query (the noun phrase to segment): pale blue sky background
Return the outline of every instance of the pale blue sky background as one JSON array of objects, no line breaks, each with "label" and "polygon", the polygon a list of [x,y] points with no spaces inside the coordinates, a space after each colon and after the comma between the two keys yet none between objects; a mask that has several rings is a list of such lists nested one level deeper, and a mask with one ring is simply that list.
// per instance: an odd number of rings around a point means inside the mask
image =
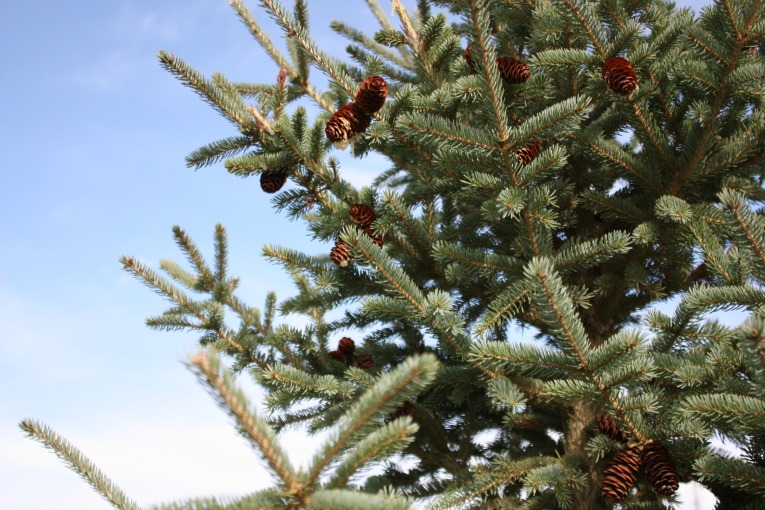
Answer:
[{"label": "pale blue sky background", "polygon": [[[259,255],[264,243],[279,244],[313,252],[327,252],[330,246],[310,241],[301,223],[290,223],[270,209],[269,198],[260,191],[257,179],[243,180],[226,174],[221,165],[195,172],[184,167],[184,155],[204,144],[236,133],[230,125],[159,66],[155,56],[159,48],[175,52],[206,74],[219,70],[235,81],[272,82],[278,72],[223,0],[101,1],[0,1],[0,429],[0,509],[104,509],[110,506],[38,444],[24,438],[16,423],[27,416],[47,423],[90,456],[111,478],[142,505],[193,496],[239,494],[270,485],[255,455],[234,432],[231,424],[181,363],[197,344],[194,335],[151,332],[143,319],[164,309],[165,302],[122,271],[117,257],[131,254],[156,267],[160,258],[183,259],[171,238],[171,226],[181,224],[209,254],[215,223],[224,223],[230,236],[231,272],[242,277],[241,297],[259,307],[269,289],[285,297],[293,292],[289,278]],[[328,30],[329,21],[337,18],[370,33],[378,27],[363,1],[309,0],[313,38],[329,53],[342,58],[347,41]],[[343,155],[343,176],[357,185],[368,183],[386,164],[379,157],[354,161]],[[307,458],[316,441],[295,432],[285,438],[297,462]],[[275,24],[251,0],[250,7],[267,31],[282,43]],[[697,8],[707,2],[678,2]],[[319,72],[313,71],[318,83],[326,83]],[[248,387],[256,400],[257,389]]]}]

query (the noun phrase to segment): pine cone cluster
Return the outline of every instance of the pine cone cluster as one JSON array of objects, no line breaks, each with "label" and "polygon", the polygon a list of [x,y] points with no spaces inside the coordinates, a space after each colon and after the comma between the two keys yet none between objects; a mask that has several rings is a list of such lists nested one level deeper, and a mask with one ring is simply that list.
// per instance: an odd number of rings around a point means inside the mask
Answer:
[{"label": "pine cone cluster", "polygon": [[525,166],[532,162],[537,156],[541,150],[541,145],[539,141],[533,141],[518,149],[515,154],[517,158],[522,165]]},{"label": "pine cone cluster", "polygon": [[603,474],[603,480],[601,484],[601,493],[608,500],[614,502],[618,502],[624,499],[635,484],[641,464],[641,445],[638,445],[625,448],[616,454],[610,461]]},{"label": "pine cone cluster", "polygon": [[637,87],[637,75],[632,65],[627,59],[620,57],[612,57],[605,62],[602,69],[602,76],[610,90],[620,95],[625,96],[633,92]]},{"label": "pine cone cluster", "polygon": [[336,111],[327,123],[325,129],[326,136],[336,147],[343,149],[358,135],[369,127],[372,117],[384,104],[388,94],[388,85],[381,76],[371,76],[362,83],[355,97],[355,101],[344,105]]},{"label": "pine cone cluster", "polygon": [[[623,449],[612,458],[604,471],[601,486],[601,492],[606,499],[615,502],[623,500],[635,484],[639,472],[641,468],[657,493],[666,496],[674,494],[679,489],[679,481],[678,474],[670,455],[665,446],[655,441],[649,441],[643,445],[629,446]],[[611,431],[611,426],[607,418],[602,422],[605,429]],[[596,426],[600,430],[601,422],[596,419]],[[610,421],[615,425],[611,416]],[[617,427],[616,432],[621,433]]]},{"label": "pine cone cluster", "polygon": [[288,177],[287,173],[283,171],[265,171],[260,174],[260,186],[263,191],[270,194],[275,193],[283,187]]},{"label": "pine cone cluster", "polygon": [[649,442],[644,447],[642,453],[642,460],[644,472],[658,494],[669,496],[673,494],[679,489],[679,481],[677,472],[670,455],[666,448],[662,444],[655,442]]},{"label": "pine cone cluster", "polygon": [[598,431],[616,441],[624,442],[626,438],[612,415],[605,413],[599,413],[596,418],[595,422],[595,426]]},{"label": "pine cone cluster", "polygon": [[[351,205],[350,212],[350,218],[362,231],[366,235],[371,239],[373,243],[380,247],[383,247],[383,237],[375,232],[371,225],[376,218],[376,214],[372,208],[365,204],[360,203]],[[352,259],[348,244],[342,240],[338,240],[333,248],[330,252],[330,259],[336,264],[345,268]]]},{"label": "pine cone cluster", "polygon": [[346,267],[351,262],[352,258],[350,251],[350,247],[347,242],[340,239],[336,241],[335,246],[331,250],[329,255],[332,262],[342,267]]},{"label": "pine cone cluster", "polygon": [[355,343],[350,337],[343,337],[338,342],[337,349],[328,352],[328,356],[332,359],[342,362],[347,366],[355,366],[367,370],[372,368],[374,364],[373,358],[367,354],[356,354],[356,348]]},{"label": "pine cone cluster", "polygon": [[496,61],[500,75],[504,81],[514,84],[519,84],[528,80],[530,76],[530,70],[527,64],[517,59],[511,57],[499,56]]}]

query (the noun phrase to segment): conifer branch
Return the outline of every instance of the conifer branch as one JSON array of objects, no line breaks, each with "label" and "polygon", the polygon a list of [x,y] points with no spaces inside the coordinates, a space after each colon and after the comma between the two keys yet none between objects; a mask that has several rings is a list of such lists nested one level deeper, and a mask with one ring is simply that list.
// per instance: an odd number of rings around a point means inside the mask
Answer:
[{"label": "conifer branch", "polygon": [[755,254],[764,271],[765,269],[765,221],[752,214],[746,206],[743,197],[735,193],[725,190],[718,195],[730,211],[735,220],[738,227],[748,241],[748,245]]},{"label": "conifer branch", "polygon": [[244,4],[242,0],[228,0],[229,5],[232,7],[253,36],[261,46],[269,55],[279,68],[285,69],[291,79],[296,80],[300,83],[301,90],[315,101],[317,105],[326,111],[333,113],[334,108],[322,98],[320,93],[311,84],[306,81],[307,77],[299,75],[297,70],[289,63],[284,55],[275,48],[272,42],[262,29]]},{"label": "conifer branch", "polygon": [[402,499],[346,490],[321,490],[312,494],[310,500],[310,508],[314,508],[318,510],[357,510],[361,509],[368,510],[410,510],[410,505]]},{"label": "conifer branch", "polygon": [[251,147],[259,141],[259,137],[247,136],[238,136],[222,139],[199,148],[186,156],[186,166],[198,169],[215,164],[227,158],[232,157]]},{"label": "conifer branch", "polygon": [[765,471],[763,467],[749,464],[739,459],[731,459],[721,458],[709,455],[699,459],[693,464],[694,473],[700,482],[715,482],[740,489],[749,494],[757,495],[761,498],[765,497]]},{"label": "conifer branch", "polygon": [[332,21],[330,27],[336,32],[344,35],[348,38],[373,52],[403,68],[411,70],[411,65],[404,59],[384,46],[378,43],[361,32],[339,21]]},{"label": "conifer branch", "polygon": [[226,371],[221,372],[220,362],[215,352],[211,351],[209,355],[201,351],[190,358],[190,362],[201,382],[206,384],[218,401],[222,408],[234,417],[241,430],[252,443],[256,445],[269,467],[282,481],[288,490],[297,491],[302,485],[286,454],[278,443],[277,439],[264,420],[256,414],[242,392],[234,384],[230,374]]},{"label": "conifer branch", "polygon": [[[621,416],[635,438],[641,442],[645,442],[646,438],[616,400],[611,392],[591,366],[591,343],[564,287],[551,262],[536,257],[528,267],[527,271],[529,278],[536,282],[541,295],[536,299],[544,297],[544,302],[539,302],[540,307],[543,307],[543,319],[555,329],[556,336],[560,335],[572,349],[579,362],[581,369],[596,386],[601,395]],[[578,380],[562,381],[571,386],[572,391],[579,391],[574,387]],[[550,315],[545,317],[544,310],[547,305]],[[588,391],[583,386],[583,396]],[[548,385],[548,391],[553,389],[552,385]]]},{"label": "conifer branch", "polygon": [[410,42],[410,46],[416,51],[420,51],[420,46],[419,37],[405,8],[400,0],[391,0],[392,4],[392,7],[401,21],[405,33]]},{"label": "conifer branch", "polygon": [[371,263],[376,270],[397,294],[401,295],[421,316],[433,329],[434,333],[444,338],[451,346],[455,353],[464,353],[469,340],[461,329],[457,327],[457,335],[453,334],[450,329],[441,324],[438,318],[428,313],[425,296],[406,273],[396,265],[376,246],[366,236],[357,234],[355,229],[346,229],[341,238],[359,250],[363,257]]},{"label": "conifer branch", "polygon": [[256,129],[255,123],[252,121],[252,117],[248,114],[241,98],[235,99],[230,96],[177,56],[162,50],[158,55],[161,65],[185,84],[193,89],[207,102],[227,118],[244,130],[251,131]]},{"label": "conifer branch", "polygon": [[339,64],[332,59],[317,47],[309,37],[303,27],[299,26],[295,23],[294,17],[289,15],[282,5],[275,0],[260,0],[261,4],[269,11],[275,20],[285,31],[288,37],[292,38],[296,43],[317,66],[321,69],[339,86],[346,91],[350,97],[354,97],[357,87],[353,81],[342,68]]},{"label": "conifer branch", "polygon": [[584,29],[597,52],[604,61],[609,57],[604,50],[605,42],[601,40],[603,29],[598,25],[596,29],[592,26],[595,22],[594,18],[588,16],[580,9],[581,5],[577,5],[574,0],[561,0],[577,19]]},{"label": "conifer branch", "polygon": [[360,469],[372,461],[392,454],[403,449],[413,441],[415,433],[419,430],[419,426],[408,417],[403,417],[392,421],[363,439],[346,457],[336,469],[332,478],[325,486],[330,489],[337,489],[345,486],[350,478]]},{"label": "conifer branch", "polygon": [[95,464],[67,441],[47,426],[43,424],[30,419],[23,419],[18,426],[31,438],[36,440],[52,451],[74,471],[88,483],[114,507],[121,510],[139,510],[139,506],[127,497],[122,490],[118,487],[95,466]]},{"label": "conifer branch", "polygon": [[374,15],[383,29],[393,30],[394,27],[390,21],[385,13],[379,5],[378,0],[364,0],[367,4],[371,11]]},{"label": "conifer branch", "polygon": [[234,335],[220,324],[212,322],[203,312],[203,308],[200,303],[194,302],[164,279],[159,276],[153,271],[133,258],[123,256],[120,260],[125,270],[132,274],[142,281],[159,294],[167,297],[179,304],[188,313],[200,321],[199,329],[210,329],[228,346],[240,353],[245,355],[262,369],[265,369],[267,365],[253,352],[249,352],[236,340]]},{"label": "conifer branch", "polygon": [[382,376],[373,387],[367,390],[344,415],[340,422],[339,428],[314,457],[307,478],[308,483],[314,483],[326,467],[346,446],[355,437],[363,437],[377,427],[374,418],[391,412],[406,400],[415,396],[434,380],[438,367],[437,359],[431,354],[424,354],[410,357],[390,372]]},{"label": "conifer branch", "polygon": [[476,52],[481,62],[483,77],[487,85],[486,92],[488,96],[489,110],[493,112],[494,120],[494,129],[496,129],[498,142],[504,144],[508,138],[508,122],[506,114],[506,106],[504,100],[504,92],[501,79],[496,64],[496,54],[491,44],[491,36],[489,15],[485,3],[480,0],[470,0],[471,17],[475,27],[475,47],[478,51]]}]

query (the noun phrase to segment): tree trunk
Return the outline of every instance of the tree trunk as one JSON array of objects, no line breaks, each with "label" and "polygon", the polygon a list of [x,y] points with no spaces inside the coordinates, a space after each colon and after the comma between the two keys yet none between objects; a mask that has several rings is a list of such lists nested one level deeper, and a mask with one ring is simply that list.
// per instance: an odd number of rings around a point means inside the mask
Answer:
[{"label": "tree trunk", "polygon": [[582,459],[583,468],[588,474],[588,484],[580,491],[574,492],[574,508],[578,510],[605,510],[609,508],[601,496],[600,491],[601,474],[594,460],[590,459],[585,449],[588,438],[587,428],[593,423],[595,415],[595,407],[593,403],[586,403],[579,401],[572,405],[572,413],[569,418],[567,430],[563,440],[566,453],[578,456]]}]

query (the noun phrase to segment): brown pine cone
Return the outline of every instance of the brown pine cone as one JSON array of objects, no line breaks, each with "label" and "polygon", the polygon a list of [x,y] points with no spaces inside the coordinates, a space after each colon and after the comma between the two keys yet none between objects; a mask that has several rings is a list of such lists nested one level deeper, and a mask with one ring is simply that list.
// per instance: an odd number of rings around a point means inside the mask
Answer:
[{"label": "brown pine cone", "polygon": [[389,420],[392,421],[403,416],[409,416],[416,419],[416,409],[414,405],[411,401],[407,400],[391,414],[390,413]]},{"label": "brown pine cone", "polygon": [[496,61],[500,75],[504,81],[515,84],[519,84],[524,82],[530,78],[530,70],[527,64],[511,57],[501,56],[496,59]]},{"label": "brown pine cone", "polygon": [[332,359],[343,362],[345,362],[345,358],[343,354],[343,353],[338,350],[328,351],[328,356]]},{"label": "brown pine cone", "polygon": [[355,343],[350,337],[344,337],[339,340],[338,345],[338,350],[347,355],[353,353],[355,349]]},{"label": "brown pine cone", "polygon": [[679,484],[678,475],[669,453],[662,443],[650,442],[644,446],[642,453],[642,459],[644,472],[658,494],[668,496],[673,494],[678,490]]},{"label": "brown pine cone", "polygon": [[349,141],[355,136],[362,132],[370,125],[371,119],[356,103],[352,102],[344,105],[336,111],[327,123],[325,133],[328,139],[334,143],[341,144]]},{"label": "brown pine cone", "polygon": [[620,57],[612,57],[605,62],[602,69],[602,75],[609,89],[618,94],[624,96],[628,95],[637,89],[637,75],[632,65],[627,59]]},{"label": "brown pine cone", "polygon": [[470,44],[468,44],[464,52],[464,58],[468,67],[471,71],[472,73],[476,73],[477,72],[474,60],[470,51]]},{"label": "brown pine cone", "polygon": [[267,193],[274,193],[280,190],[286,182],[288,176],[286,172],[276,171],[265,171],[260,174],[260,185],[262,190]]},{"label": "brown pine cone", "polygon": [[359,88],[355,96],[355,101],[359,108],[366,114],[371,116],[382,108],[385,104],[388,93],[388,86],[384,79],[380,76],[371,76],[364,81]]},{"label": "brown pine cone", "polygon": [[374,365],[374,360],[369,354],[363,354],[358,356],[355,363],[357,367],[366,370],[372,369]]},{"label": "brown pine cone", "polygon": [[603,477],[601,484],[601,492],[604,498],[613,502],[618,502],[624,499],[635,484],[641,463],[641,445],[627,447],[616,454],[609,462],[608,467],[604,470]]},{"label": "brown pine cone", "polygon": [[376,245],[382,249],[384,243],[382,235],[378,235],[371,227],[366,227],[363,231],[372,241]]},{"label": "brown pine cone", "polygon": [[366,228],[370,226],[376,217],[374,210],[369,206],[365,204],[353,204],[350,209],[350,219],[362,228]]},{"label": "brown pine cone", "polygon": [[330,258],[332,262],[342,267],[346,267],[348,265],[352,258],[350,253],[349,246],[346,242],[342,240],[338,240],[335,245],[330,252]]},{"label": "brown pine cone", "polygon": [[623,433],[619,428],[615,420],[612,415],[605,413],[599,413],[596,418],[595,423],[596,429],[601,433],[617,441],[622,442],[626,441]]},{"label": "brown pine cone", "polygon": [[516,156],[521,164],[525,166],[532,162],[536,158],[539,153],[541,149],[541,145],[539,141],[532,141],[516,151]]}]

